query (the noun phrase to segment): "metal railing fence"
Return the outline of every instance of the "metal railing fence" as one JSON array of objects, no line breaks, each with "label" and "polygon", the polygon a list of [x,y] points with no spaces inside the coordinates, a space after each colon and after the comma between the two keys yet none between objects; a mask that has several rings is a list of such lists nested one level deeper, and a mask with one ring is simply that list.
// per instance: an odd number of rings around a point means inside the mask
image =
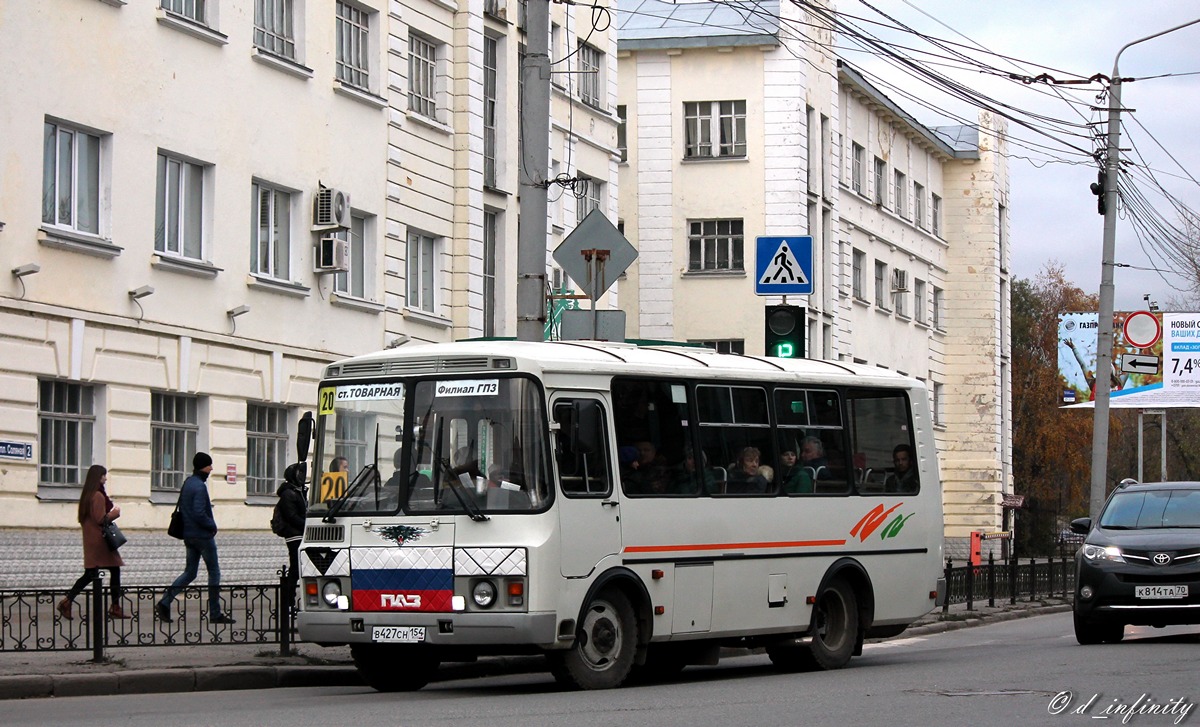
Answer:
[{"label": "metal railing fence", "polygon": [[974,610],[976,601],[986,599],[988,606],[994,607],[998,600],[1015,604],[1019,600],[1035,601],[1041,598],[1069,598],[1074,591],[1075,571],[1073,558],[1048,556],[1039,562],[1037,558],[996,561],[993,554],[989,554],[987,562],[978,566],[967,563],[956,567],[950,558],[946,559],[945,574],[947,585],[947,598],[942,610],[945,614],[952,604],[966,603],[967,610]]}]

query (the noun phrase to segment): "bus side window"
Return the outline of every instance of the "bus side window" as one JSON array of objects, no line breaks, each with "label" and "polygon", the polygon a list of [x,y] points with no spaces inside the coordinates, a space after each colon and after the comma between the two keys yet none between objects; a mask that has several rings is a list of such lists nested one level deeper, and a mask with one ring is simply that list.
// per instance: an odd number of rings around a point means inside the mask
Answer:
[{"label": "bus side window", "polygon": [[607,443],[607,415],[599,401],[592,399],[558,399],[554,406],[554,417],[558,425],[556,456],[562,491],[569,495],[606,496],[611,493],[612,483]]}]

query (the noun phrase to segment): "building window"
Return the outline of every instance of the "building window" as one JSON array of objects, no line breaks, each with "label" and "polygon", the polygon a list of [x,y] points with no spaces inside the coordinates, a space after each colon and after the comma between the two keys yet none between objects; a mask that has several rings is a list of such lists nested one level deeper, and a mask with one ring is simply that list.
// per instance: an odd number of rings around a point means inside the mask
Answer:
[{"label": "building window", "polygon": [[907,317],[908,279],[907,271],[898,268],[893,270],[892,292],[893,292],[895,311],[899,316]]},{"label": "building window", "polygon": [[895,211],[902,217],[907,218],[908,214],[907,203],[907,182],[906,175],[897,170],[894,173],[894,190],[893,199],[895,207]]},{"label": "building window", "polygon": [[498,39],[485,35],[483,50],[484,71],[483,100],[484,144],[484,187],[495,188],[497,184],[496,155],[497,117]]},{"label": "building window", "polygon": [[579,83],[579,97],[581,101],[591,106],[604,109],[606,105],[602,93],[604,87],[602,75],[604,60],[604,53],[581,41],[578,45]]},{"label": "building window", "polygon": [[874,204],[886,206],[887,200],[885,183],[886,175],[886,162],[875,156],[874,163]]},{"label": "building window", "polygon": [[198,260],[202,257],[202,226],[204,189],[204,167],[160,152],[157,161],[155,251]]},{"label": "building window", "polygon": [[931,223],[932,233],[936,236],[941,236],[941,198],[937,195],[932,193],[931,200]]},{"label": "building window", "polygon": [[943,330],[943,315],[944,291],[934,286],[933,290],[932,307],[931,311],[932,315],[932,324],[935,329]]},{"label": "building window", "polygon": [[370,13],[345,2],[338,1],[336,5],[336,78],[344,83],[364,90],[369,87],[369,61],[370,55],[369,32]]},{"label": "building window", "polygon": [[740,339],[731,339],[727,340],[699,340],[690,342],[700,344],[715,350],[720,353],[744,355],[745,351],[744,340]]},{"label": "building window", "polygon": [[865,148],[856,143],[852,143],[852,165],[851,174],[853,191],[861,195],[865,193],[863,188],[865,181]]},{"label": "building window", "polygon": [[860,300],[865,300],[864,289],[864,280],[865,252],[854,248],[852,255],[852,290],[854,298]]},{"label": "building window", "polygon": [[198,424],[198,402],[196,397],[156,393],[151,393],[151,490],[179,490],[184,479],[191,474],[192,459],[197,450]]},{"label": "building window", "polygon": [[[685,103],[685,158],[712,157],[746,157],[746,101],[731,101],[691,102]],[[717,137],[714,141],[713,128],[718,129]]]},{"label": "building window", "polygon": [[436,75],[437,49],[435,44],[416,35],[409,35],[409,80],[410,84],[409,97],[409,110],[430,118],[436,118]]},{"label": "building window", "polygon": [[1007,233],[1008,223],[1006,206],[1002,204],[998,206],[998,225],[997,236],[998,246],[999,268],[1002,273],[1008,273],[1007,258]]},{"label": "building window", "polygon": [[887,278],[888,266],[884,262],[875,261],[875,306],[882,310],[890,310],[887,304],[889,292],[889,282]]},{"label": "building window", "polygon": [[914,207],[914,223],[919,227],[924,228],[926,224],[925,203],[925,188],[921,184],[914,182],[913,185]]},{"label": "building window", "polygon": [[408,297],[407,305],[411,308],[431,313],[435,312],[435,292],[437,245],[435,237],[413,232],[408,234],[407,269]]},{"label": "building window", "polygon": [[[551,22],[551,34],[548,52],[551,67],[562,58],[562,52],[561,50],[564,46],[563,35],[563,29],[559,24]],[[571,75],[566,73],[551,73],[551,81],[553,85],[562,88],[566,80]]]},{"label": "building window", "polygon": [[944,415],[942,411],[943,393],[943,383],[933,382],[931,390],[931,403],[933,423],[936,426],[944,425]]},{"label": "building window", "polygon": [[207,25],[206,14],[206,0],[162,0],[161,5],[163,9],[187,18],[203,25]]},{"label": "building window", "polygon": [[577,223],[583,220],[592,210],[601,208],[603,184],[596,179],[580,175],[575,187]]},{"label": "building window", "polygon": [[44,125],[43,205],[42,221],[49,225],[94,235],[100,235],[101,159],[101,136],[46,121]]},{"label": "building window", "polygon": [[352,214],[350,228],[337,230],[336,236],[349,241],[350,258],[348,271],[336,273],[334,277],[334,288],[336,292],[343,293],[354,297],[367,298],[366,277],[366,262],[367,258],[365,247],[367,222],[365,217],[357,214]]},{"label": "building window", "polygon": [[252,203],[256,216],[256,222],[253,227],[251,273],[286,280],[290,274],[290,233],[291,193],[257,182],[252,185]]},{"label": "building window", "polygon": [[288,429],[287,424],[287,410],[282,407],[248,403],[247,408],[247,494],[266,496],[275,495],[276,488],[282,479],[287,458]]},{"label": "building window", "polygon": [[618,121],[617,132],[617,144],[620,154],[620,161],[624,162],[628,161],[627,124],[627,105],[617,105],[617,112]]},{"label": "building window", "polygon": [[496,316],[497,310],[496,297],[497,240],[499,216],[496,212],[484,211],[483,240],[483,328],[482,335],[489,337],[497,335]]},{"label": "building window", "polygon": [[254,0],[254,43],[259,49],[294,61],[296,56],[295,39],[293,30],[294,0]]},{"label": "building window", "polygon": [[43,381],[39,382],[38,416],[39,420],[39,483],[51,485],[82,485],[87,468],[93,463],[93,433],[95,424],[94,403],[94,390],[92,386],[59,381]]},{"label": "building window", "polygon": [[743,219],[725,219],[721,220],[689,220],[689,271],[719,270],[742,271],[744,267],[743,260]]},{"label": "building window", "polygon": [[914,318],[918,323],[927,324],[927,315],[926,282],[916,278],[914,285],[914,293],[913,297],[914,305]]}]

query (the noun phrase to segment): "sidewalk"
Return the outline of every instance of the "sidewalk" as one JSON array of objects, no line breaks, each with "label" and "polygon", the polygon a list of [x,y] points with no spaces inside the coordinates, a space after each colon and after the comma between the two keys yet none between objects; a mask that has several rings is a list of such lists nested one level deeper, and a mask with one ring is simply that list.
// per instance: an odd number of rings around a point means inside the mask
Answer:
[{"label": "sidewalk", "polygon": [[[57,652],[0,652],[0,699],[201,691],[316,686],[351,686],[363,684],[353,666],[348,647],[324,647],[303,643],[294,646],[292,656],[280,655],[278,644],[217,645],[108,648],[109,662],[91,663],[89,651]],[[954,605],[945,616],[939,609],[918,620],[901,637],[932,633],[1023,617],[1071,610],[1069,601],[1049,598],[1031,603],[1026,601],[1011,605],[1005,601],[990,609],[984,600],[975,604],[975,611],[967,611],[964,604]],[[436,681],[543,670],[542,657],[485,658],[476,663],[452,665],[440,668]]]}]

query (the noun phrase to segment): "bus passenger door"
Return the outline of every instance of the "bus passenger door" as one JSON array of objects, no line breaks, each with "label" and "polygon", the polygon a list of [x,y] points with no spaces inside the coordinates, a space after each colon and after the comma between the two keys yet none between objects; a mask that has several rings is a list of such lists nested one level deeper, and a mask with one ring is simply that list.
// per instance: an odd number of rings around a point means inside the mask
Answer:
[{"label": "bus passenger door", "polygon": [[558,502],[561,574],[566,577],[583,577],[591,573],[603,558],[620,553],[621,548],[620,507],[612,469],[608,434],[610,417],[602,400],[594,395],[560,393],[551,401],[553,416],[558,425],[556,447],[559,483]]}]

